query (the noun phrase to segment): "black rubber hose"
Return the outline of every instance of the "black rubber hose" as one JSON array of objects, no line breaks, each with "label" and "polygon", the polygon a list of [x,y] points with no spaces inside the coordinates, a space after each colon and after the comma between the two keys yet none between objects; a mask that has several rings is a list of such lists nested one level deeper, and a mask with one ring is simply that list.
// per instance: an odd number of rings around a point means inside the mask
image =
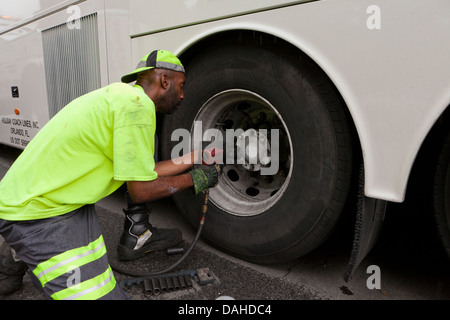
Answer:
[{"label": "black rubber hose", "polygon": [[206,214],[207,210],[207,205],[209,197],[209,189],[206,189],[205,192],[204,202],[202,208],[202,214],[197,233],[194,239],[188,249],[179,260],[172,265],[165,269],[159,271],[153,272],[142,272],[125,269],[118,266],[110,260],[110,265],[113,270],[118,272],[122,274],[134,277],[148,277],[168,273],[174,269],[185,260],[195,246],[199,239],[203,228]]}]

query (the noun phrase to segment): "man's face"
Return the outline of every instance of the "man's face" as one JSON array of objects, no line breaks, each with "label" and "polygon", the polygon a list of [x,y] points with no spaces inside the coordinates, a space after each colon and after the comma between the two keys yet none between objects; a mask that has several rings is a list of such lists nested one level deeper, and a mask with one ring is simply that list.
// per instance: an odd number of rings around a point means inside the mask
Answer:
[{"label": "man's face", "polygon": [[156,103],[158,107],[158,111],[162,113],[171,114],[177,110],[181,103],[184,98],[183,88],[185,81],[185,75],[179,72],[175,72],[174,75],[170,81],[170,85],[168,89],[161,95]]}]

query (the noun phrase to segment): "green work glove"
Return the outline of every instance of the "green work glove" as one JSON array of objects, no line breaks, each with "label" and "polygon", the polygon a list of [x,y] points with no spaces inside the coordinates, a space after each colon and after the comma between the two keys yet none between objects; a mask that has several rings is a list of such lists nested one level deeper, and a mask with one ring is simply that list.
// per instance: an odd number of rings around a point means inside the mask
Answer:
[{"label": "green work glove", "polygon": [[189,173],[191,176],[194,184],[195,194],[198,195],[203,191],[209,188],[216,186],[222,170],[218,164],[209,166],[202,165],[197,168],[190,171]]}]

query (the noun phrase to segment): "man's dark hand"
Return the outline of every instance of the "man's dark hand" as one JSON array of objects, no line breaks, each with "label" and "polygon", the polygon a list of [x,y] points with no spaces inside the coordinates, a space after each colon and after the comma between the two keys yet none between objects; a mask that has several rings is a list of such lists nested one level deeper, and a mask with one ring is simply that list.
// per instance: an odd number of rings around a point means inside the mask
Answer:
[{"label": "man's dark hand", "polygon": [[194,169],[189,172],[192,178],[196,195],[200,194],[203,191],[209,188],[214,187],[217,185],[222,171],[221,166],[216,164],[216,165],[207,166],[203,165],[199,166],[200,167]]}]

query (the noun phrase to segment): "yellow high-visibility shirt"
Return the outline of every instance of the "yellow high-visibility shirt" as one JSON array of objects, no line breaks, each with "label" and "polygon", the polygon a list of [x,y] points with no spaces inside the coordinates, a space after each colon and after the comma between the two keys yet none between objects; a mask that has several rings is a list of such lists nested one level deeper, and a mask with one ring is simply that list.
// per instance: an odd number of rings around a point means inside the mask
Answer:
[{"label": "yellow high-visibility shirt", "polygon": [[95,203],[115,191],[126,181],[150,181],[156,179],[154,156],[156,117],[154,104],[141,87],[119,83],[115,83],[84,95],[72,101],[53,117],[36,135],[13,164],[0,183],[0,219],[16,221],[42,219],[63,214],[75,210],[84,205]]}]

